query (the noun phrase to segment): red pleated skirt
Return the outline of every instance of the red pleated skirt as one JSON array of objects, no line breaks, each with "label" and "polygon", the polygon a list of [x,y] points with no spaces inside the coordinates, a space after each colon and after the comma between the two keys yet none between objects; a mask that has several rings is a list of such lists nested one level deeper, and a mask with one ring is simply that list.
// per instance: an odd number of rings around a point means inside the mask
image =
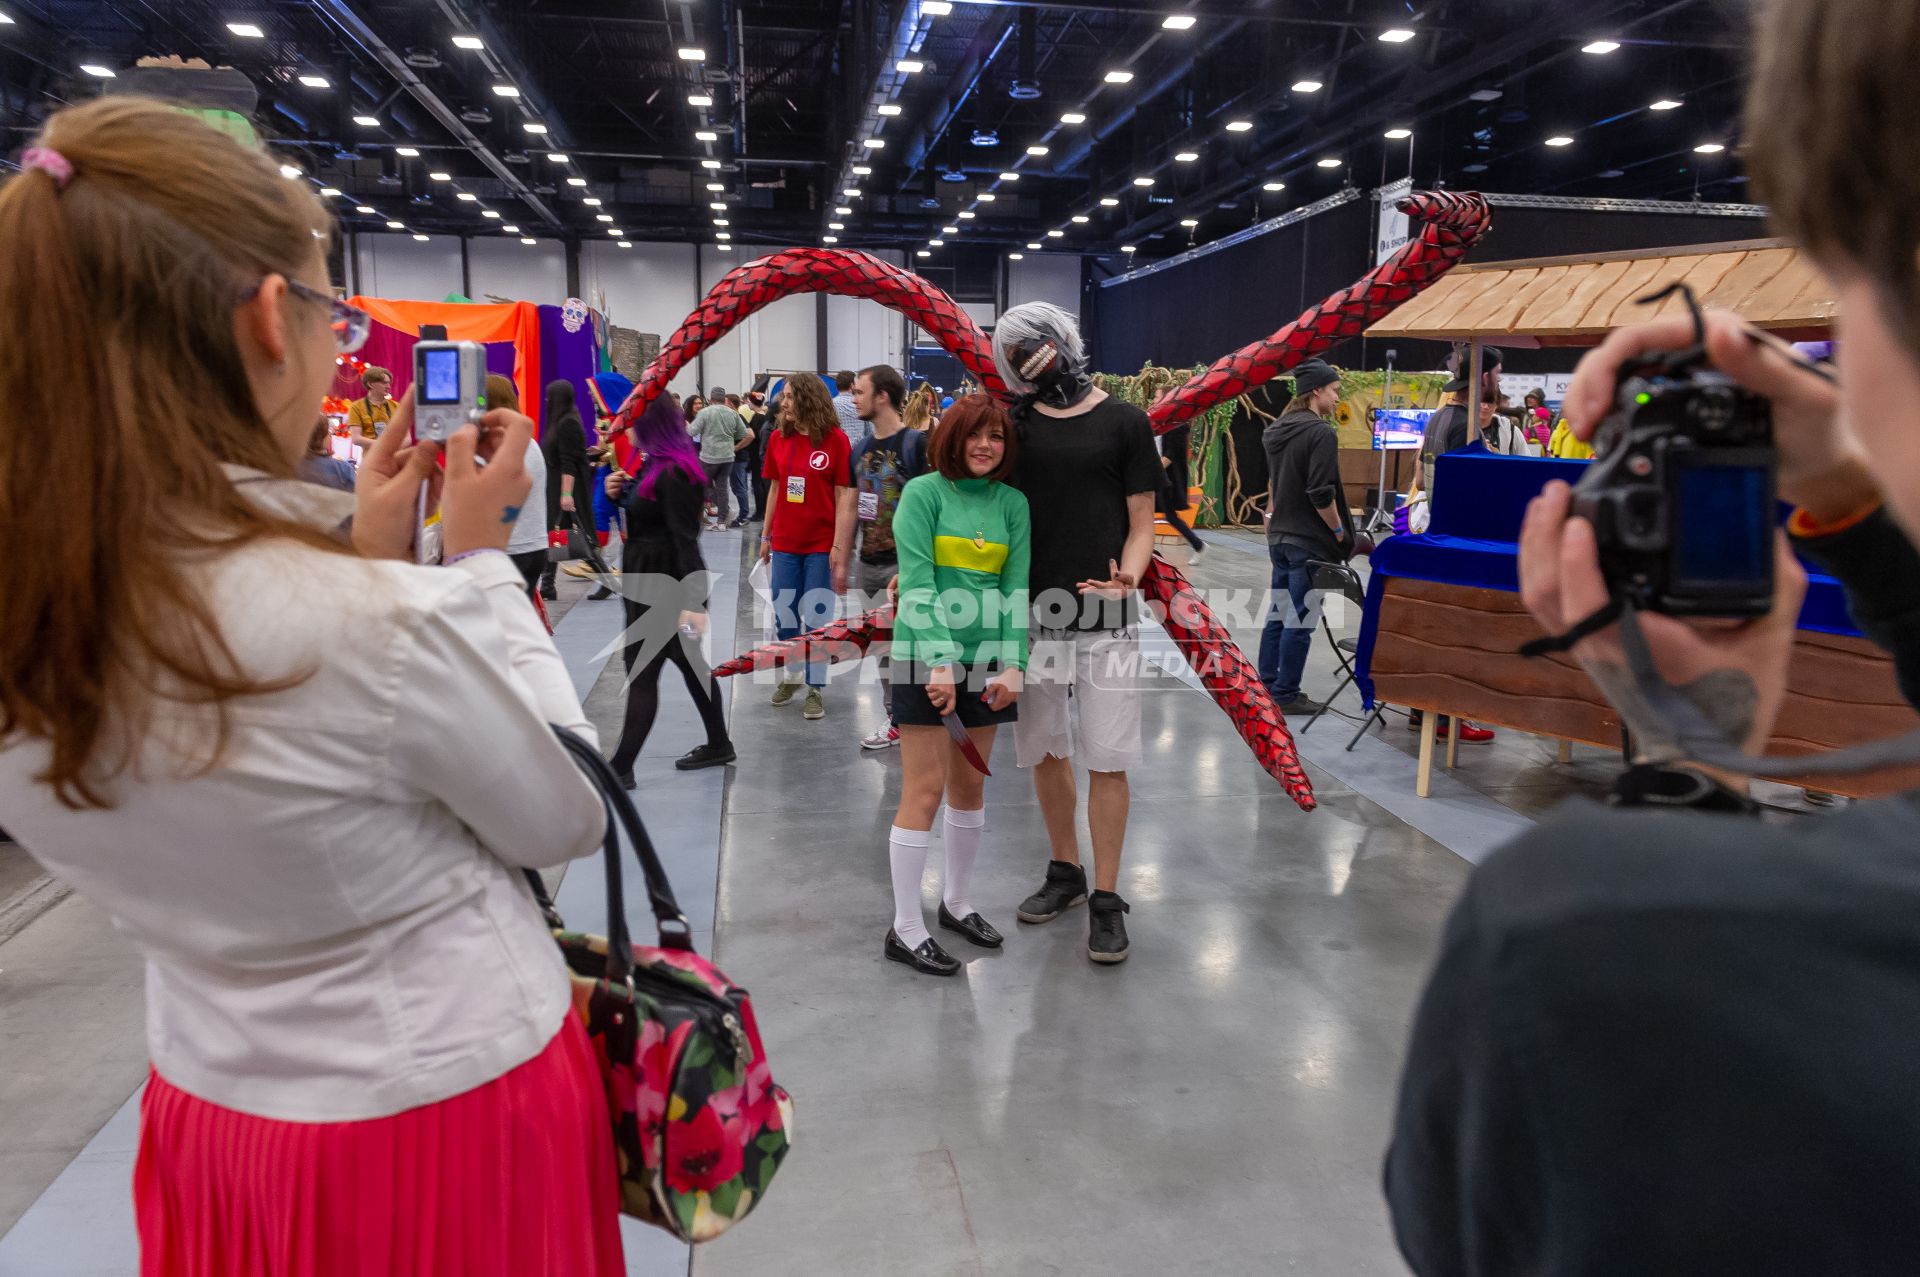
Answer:
[{"label": "red pleated skirt", "polygon": [[604,1091],[585,1029],[572,1014],[540,1055],[488,1084],[435,1104],[379,1119],[336,1123],[299,1123],[253,1117],[193,1097],[153,1074],[143,1097],[140,1146],[133,1185],[144,1277],[622,1277],[624,1269],[618,1223],[619,1191]]}]

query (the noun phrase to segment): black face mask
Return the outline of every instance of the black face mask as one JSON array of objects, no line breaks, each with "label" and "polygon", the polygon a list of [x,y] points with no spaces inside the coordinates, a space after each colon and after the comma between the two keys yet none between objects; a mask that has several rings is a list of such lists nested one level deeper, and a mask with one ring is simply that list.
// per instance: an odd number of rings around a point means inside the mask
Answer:
[{"label": "black face mask", "polygon": [[1054,343],[1046,342],[1035,348],[1011,347],[1012,363],[1023,377],[1034,384],[1036,391],[1026,399],[1060,409],[1070,409],[1087,398],[1094,388],[1092,380],[1083,370],[1070,365]]}]

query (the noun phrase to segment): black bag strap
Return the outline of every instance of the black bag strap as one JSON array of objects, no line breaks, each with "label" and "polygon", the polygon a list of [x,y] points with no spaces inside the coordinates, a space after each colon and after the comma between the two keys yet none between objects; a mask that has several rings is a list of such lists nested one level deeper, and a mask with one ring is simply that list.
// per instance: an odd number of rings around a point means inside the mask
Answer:
[{"label": "black bag strap", "polygon": [[[631,968],[631,935],[626,921],[620,839],[623,828],[643,871],[650,907],[655,917],[659,946],[692,952],[691,928],[674,896],[663,865],[643,823],[621,783],[597,748],[570,730],[550,724],[558,740],[573,757],[590,784],[599,792],[608,819],[602,853],[607,899],[608,980],[624,984]],[[552,905],[536,871],[524,871],[537,901],[551,915]]]}]

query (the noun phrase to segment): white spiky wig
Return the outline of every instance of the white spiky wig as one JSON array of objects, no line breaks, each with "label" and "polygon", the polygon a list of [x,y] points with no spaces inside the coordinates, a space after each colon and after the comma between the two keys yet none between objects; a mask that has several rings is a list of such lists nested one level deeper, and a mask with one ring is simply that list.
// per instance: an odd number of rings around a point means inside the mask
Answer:
[{"label": "white spiky wig", "polygon": [[996,368],[1009,390],[1017,396],[1036,393],[1038,387],[1010,361],[1007,354],[1007,346],[1031,349],[1050,342],[1059,350],[1063,367],[1074,370],[1084,370],[1086,362],[1085,351],[1075,316],[1060,307],[1044,302],[1031,302],[1012,307],[1000,316],[994,331],[992,343]]}]

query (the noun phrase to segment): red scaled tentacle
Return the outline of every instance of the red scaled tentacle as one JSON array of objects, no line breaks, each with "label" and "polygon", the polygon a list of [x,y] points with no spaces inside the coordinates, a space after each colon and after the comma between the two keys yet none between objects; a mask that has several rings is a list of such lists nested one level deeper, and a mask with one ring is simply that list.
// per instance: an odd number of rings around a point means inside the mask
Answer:
[{"label": "red scaled tentacle", "polygon": [[1148,412],[1156,434],[1166,432],[1221,403],[1230,401],[1359,333],[1426,288],[1460,260],[1490,228],[1490,212],[1482,195],[1450,192],[1414,192],[1397,205],[1415,219],[1426,219],[1418,235],[1357,283],[1324,299],[1281,330],[1225,357],[1162,396]]},{"label": "red scaled tentacle", "polygon": [[838,621],[794,638],[761,645],[713,668],[715,677],[725,677],[757,670],[815,661],[835,663],[862,659],[873,642],[886,642],[891,639],[894,611],[891,607],[874,610],[854,619]]},{"label": "red scaled tentacle", "polygon": [[1164,626],[1215,701],[1226,712],[1258,760],[1303,811],[1312,811],[1317,805],[1310,782],[1299,761],[1291,733],[1270,694],[1227,631],[1178,570],[1156,554],[1140,587],[1147,598],[1160,606]]},{"label": "red scaled tentacle", "polygon": [[929,281],[862,252],[826,249],[792,249],[737,267],[716,284],[644,372],[609,433],[618,433],[653,402],[686,365],[748,316],[783,297],[819,292],[873,299],[907,316],[932,335],[989,392],[1006,399],[1006,390],[994,368],[989,339],[959,305]]}]

